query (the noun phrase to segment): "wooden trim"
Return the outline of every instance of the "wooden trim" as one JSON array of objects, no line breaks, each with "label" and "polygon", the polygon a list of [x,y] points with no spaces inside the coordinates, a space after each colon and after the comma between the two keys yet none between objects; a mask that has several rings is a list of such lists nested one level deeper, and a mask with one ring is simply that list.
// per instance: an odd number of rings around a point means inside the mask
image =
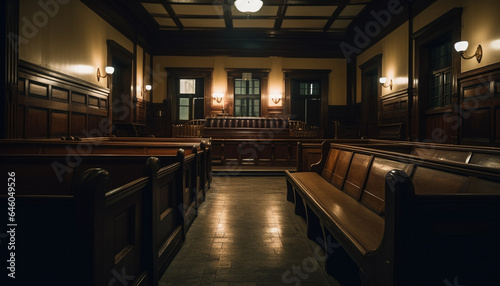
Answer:
[{"label": "wooden trim", "polygon": [[499,73],[500,71],[500,61],[499,63],[495,63],[490,65],[479,68],[465,72],[459,74],[458,76],[458,80],[461,81],[469,78],[478,77],[484,77],[486,73],[487,74],[492,73]]},{"label": "wooden trim", "polygon": [[17,109],[16,97],[18,85],[18,81],[19,41],[15,39],[19,34],[19,1],[15,0],[6,0],[1,4],[2,6],[0,13],[2,23],[0,31],[1,38],[1,45],[2,57],[0,60],[0,66],[2,66],[0,73],[1,82],[0,89],[0,109],[4,115],[0,128],[0,138],[14,138],[15,136]]},{"label": "wooden trim", "polygon": [[91,83],[83,80],[79,78],[62,73],[51,69],[28,62],[23,60],[19,60],[19,69],[34,76],[44,78],[54,82],[58,82],[62,84],[69,84],[73,85],[78,86],[84,90],[89,89],[98,92],[102,94],[107,94],[111,91],[107,88],[103,88],[102,86]]},{"label": "wooden trim", "polygon": [[402,90],[396,91],[388,94],[382,95],[380,98],[381,101],[384,101],[389,100],[403,96],[406,96],[409,92],[409,90],[408,89],[404,89]]},{"label": "wooden trim", "polygon": [[[378,54],[358,66],[361,70],[361,111],[362,109],[360,124],[360,132],[361,136],[367,136],[368,138],[376,136],[376,125],[379,124],[381,112],[381,92],[382,86],[378,83],[377,88],[376,100],[372,98],[371,90],[367,90],[367,74],[375,70],[377,74],[377,80],[382,74],[382,54]],[[375,108],[372,104],[376,104]]]}]

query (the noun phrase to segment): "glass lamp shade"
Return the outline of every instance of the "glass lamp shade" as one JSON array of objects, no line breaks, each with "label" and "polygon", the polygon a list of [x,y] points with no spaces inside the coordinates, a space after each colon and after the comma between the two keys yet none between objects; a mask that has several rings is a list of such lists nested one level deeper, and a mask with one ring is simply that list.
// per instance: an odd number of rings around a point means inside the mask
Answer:
[{"label": "glass lamp shade", "polygon": [[387,82],[387,78],[385,77],[381,77],[379,80],[379,81],[381,84],[385,84]]},{"label": "glass lamp shade", "polygon": [[114,67],[110,66],[106,66],[105,68],[105,72],[108,74],[113,74],[114,72]]},{"label": "glass lamp shade", "polygon": [[253,13],[259,11],[262,6],[263,6],[263,2],[260,0],[236,0],[234,4],[235,4],[235,6],[240,12],[247,13]]},{"label": "glass lamp shade", "polygon": [[454,46],[456,51],[459,52],[465,52],[467,50],[468,46],[468,41],[460,41],[454,44]]}]

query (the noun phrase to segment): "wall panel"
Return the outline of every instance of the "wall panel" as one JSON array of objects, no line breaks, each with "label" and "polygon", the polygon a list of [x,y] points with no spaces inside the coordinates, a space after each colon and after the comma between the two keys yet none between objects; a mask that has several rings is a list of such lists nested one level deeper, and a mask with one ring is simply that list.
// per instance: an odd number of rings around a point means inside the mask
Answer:
[{"label": "wall panel", "polygon": [[458,108],[456,108],[454,116],[459,119],[461,134],[460,144],[491,145],[500,145],[500,63],[462,73],[458,76],[460,92],[460,103]]},{"label": "wall panel", "polygon": [[26,133],[26,138],[48,138],[48,119],[49,109],[29,108],[27,110]]},{"label": "wall panel", "polygon": [[85,114],[77,113],[72,113],[71,116],[71,123],[70,134],[73,136],[84,136],[84,132],[86,129],[86,116]]},{"label": "wall panel", "polygon": [[[18,92],[15,100],[17,107],[15,138],[55,138],[65,136],[85,136],[86,132],[100,127],[99,121],[109,118],[109,90],[89,83],[73,77],[22,61],[20,61],[19,71]],[[107,135],[110,130],[101,130],[100,134]]]},{"label": "wall panel", "polygon": [[49,137],[58,137],[67,136],[69,129],[69,116],[67,112],[61,112],[55,111],[51,113],[51,118],[50,123],[51,121],[51,136]]}]

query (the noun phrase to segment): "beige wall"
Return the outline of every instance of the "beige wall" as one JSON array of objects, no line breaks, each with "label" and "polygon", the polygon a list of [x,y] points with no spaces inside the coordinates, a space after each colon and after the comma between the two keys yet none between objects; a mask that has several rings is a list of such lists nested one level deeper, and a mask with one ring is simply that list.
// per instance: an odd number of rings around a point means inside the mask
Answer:
[{"label": "beige wall", "polygon": [[417,31],[454,7],[463,7],[462,22],[462,30],[461,39],[469,41],[469,47],[465,55],[470,55],[474,54],[477,47],[480,44],[483,50],[483,57],[480,64],[475,60],[462,60],[461,65],[462,72],[468,71],[496,63],[500,62],[500,2],[497,0],[439,0],[414,19],[414,30]]},{"label": "beige wall", "polygon": [[[450,10],[456,7],[463,7],[462,22],[462,40],[469,40],[469,49],[466,51],[466,55],[471,55],[475,52],[477,45],[481,44],[483,49],[483,57],[480,64],[475,59],[461,61],[461,71],[464,72],[500,62],[500,18],[500,2],[497,0],[439,0],[414,18],[414,23],[413,32],[418,31]],[[392,91],[388,89],[382,89],[382,95],[408,88],[408,23],[406,23],[361,54],[357,58],[357,67],[378,54],[382,54],[382,75],[393,80],[394,85]],[[356,102],[361,102],[361,71],[357,68]]]},{"label": "beige wall", "polygon": [[107,39],[113,40],[133,53],[133,43],[121,34],[96,14],[79,1],[65,0],[47,1],[53,5],[44,8],[39,5],[37,0],[20,0],[20,40],[19,59],[27,61],[66,74],[70,75],[103,87],[107,87],[107,78],[102,79],[98,82],[96,76],[97,68],[104,69],[107,62]]},{"label": "beige wall", "polygon": [[[226,56],[206,57],[161,56],[158,56],[154,58],[154,70],[157,74],[154,75],[154,102],[160,102],[166,98],[167,83],[166,82],[166,73],[160,72],[167,68],[214,68],[213,73],[212,92],[227,93],[227,68],[270,69],[268,90],[270,94],[284,94],[284,84],[283,69],[326,69],[331,70],[329,77],[329,105],[346,105],[346,63],[345,59],[288,58],[276,57],[230,57]],[[275,105],[270,103],[271,106]]]},{"label": "beige wall", "polygon": [[[375,44],[366,51],[360,54],[357,58],[358,67],[379,54],[382,54],[382,76],[387,77],[388,80],[392,79],[393,83],[393,89],[385,88],[382,89],[382,95],[409,88],[408,87],[408,23],[406,23]],[[361,102],[361,70],[358,68],[356,72],[356,102]]]}]

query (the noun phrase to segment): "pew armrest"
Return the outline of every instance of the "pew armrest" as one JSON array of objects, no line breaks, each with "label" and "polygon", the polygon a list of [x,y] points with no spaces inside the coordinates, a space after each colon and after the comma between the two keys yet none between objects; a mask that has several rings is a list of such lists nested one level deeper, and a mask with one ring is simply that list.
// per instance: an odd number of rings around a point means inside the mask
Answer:
[{"label": "pew armrest", "polygon": [[313,172],[315,172],[321,175],[322,172],[328,157],[328,155],[330,148],[330,144],[331,142],[327,140],[326,140],[322,142],[322,146],[321,159],[317,163],[311,164],[310,169]]}]

